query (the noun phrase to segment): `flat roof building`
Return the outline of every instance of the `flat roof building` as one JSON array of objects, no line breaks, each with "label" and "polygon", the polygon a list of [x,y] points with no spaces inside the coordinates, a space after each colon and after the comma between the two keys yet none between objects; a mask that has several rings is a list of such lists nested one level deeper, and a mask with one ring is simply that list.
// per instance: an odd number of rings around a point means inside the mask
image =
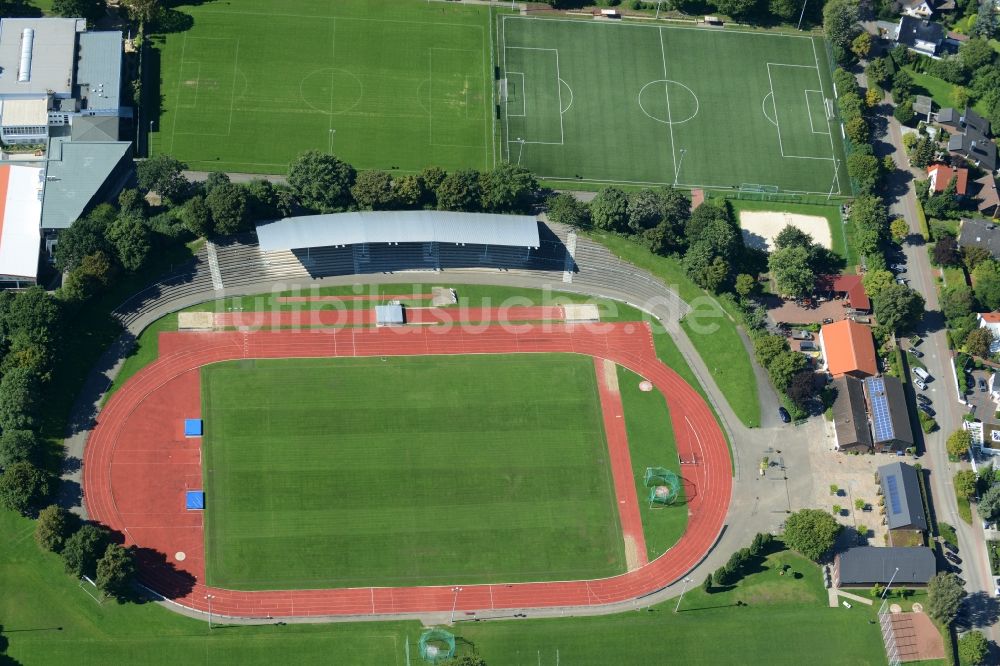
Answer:
[{"label": "flat roof building", "polygon": [[43,172],[39,167],[4,164],[0,168],[0,286],[13,287],[29,286],[36,283],[40,251],[40,237],[41,198],[44,185]]},{"label": "flat roof building", "polygon": [[43,96],[52,95],[59,98],[71,98],[75,58],[76,34],[86,29],[85,19],[65,18],[5,18],[0,21],[0,97],[21,96]]},{"label": "flat roof building", "polygon": [[836,556],[834,567],[834,584],[838,587],[870,587],[876,584],[885,585],[892,581],[895,586],[925,586],[936,573],[936,562],[934,554],[928,547],[879,547],[863,546],[850,549]]},{"label": "flat roof building", "polygon": [[86,213],[92,205],[117,195],[133,175],[132,142],[88,142],[53,139],[49,143],[48,158],[46,165],[46,183],[42,208],[42,228],[46,230],[66,229]]}]

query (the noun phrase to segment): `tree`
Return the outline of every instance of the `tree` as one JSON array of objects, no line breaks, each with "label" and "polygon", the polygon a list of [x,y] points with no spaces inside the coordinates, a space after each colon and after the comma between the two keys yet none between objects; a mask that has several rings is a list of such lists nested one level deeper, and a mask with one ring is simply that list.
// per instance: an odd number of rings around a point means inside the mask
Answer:
[{"label": "tree", "polygon": [[627,194],[627,203],[628,227],[634,233],[640,233],[645,230],[655,227],[664,219],[661,191],[648,188],[636,191]]},{"label": "tree", "polygon": [[937,574],[929,581],[927,589],[928,595],[928,612],[930,616],[942,624],[947,625],[954,619],[960,604],[966,593],[961,583],[955,574],[942,572]]},{"label": "tree", "polygon": [[688,248],[683,259],[684,268],[691,279],[700,287],[713,292],[717,292],[725,281],[731,269],[730,263],[722,257],[717,255],[710,242],[703,240],[699,240]]},{"label": "tree", "polygon": [[808,369],[804,369],[795,373],[792,377],[786,392],[790,400],[798,407],[803,408],[816,396],[816,380],[815,373]]},{"label": "tree", "polygon": [[980,516],[992,522],[1000,516],[1000,485],[993,485],[982,495],[977,508]]},{"label": "tree", "polygon": [[427,193],[427,204],[431,206],[436,206],[436,193],[447,174],[446,172],[438,167],[432,166],[423,169],[418,176]]},{"label": "tree", "polygon": [[350,203],[350,189],[355,180],[356,172],[354,167],[332,155],[311,150],[299,155],[289,167],[288,182],[298,196],[302,204],[308,208],[324,213],[333,212],[347,207]]},{"label": "tree", "polygon": [[586,203],[567,193],[559,193],[549,199],[547,203],[547,216],[550,221],[558,224],[562,224],[578,228],[585,228],[590,226],[590,210]]},{"label": "tree", "polygon": [[960,496],[969,499],[975,496],[977,488],[977,481],[975,473],[971,470],[962,470],[955,475],[953,483],[956,491]]},{"label": "tree", "polygon": [[912,98],[908,97],[897,103],[893,111],[893,115],[899,123],[906,125],[912,122],[915,117],[915,113]]},{"label": "tree", "polygon": [[864,288],[869,297],[873,297],[886,287],[894,283],[894,276],[889,270],[871,270],[863,275],[862,282]]},{"label": "tree", "polygon": [[892,87],[892,93],[895,101],[899,103],[912,96],[913,84],[912,78],[904,69],[899,69],[893,74],[891,83]]},{"label": "tree", "polygon": [[972,274],[976,299],[986,308],[992,312],[1000,308],[1000,263],[993,260],[981,261],[973,270]]},{"label": "tree", "polygon": [[3,431],[33,428],[36,424],[38,409],[38,380],[36,374],[29,368],[15,368],[8,371],[0,381],[0,427]]},{"label": "tree", "polygon": [[993,37],[997,30],[998,21],[993,4],[987,1],[983,3],[981,0],[977,14],[976,19],[971,29],[972,34],[982,39],[989,39]]},{"label": "tree", "polygon": [[230,184],[231,180],[228,174],[224,172],[214,171],[208,174],[205,181],[202,184],[202,189],[206,196],[215,189],[221,185]]},{"label": "tree", "polygon": [[205,199],[205,203],[211,212],[215,232],[224,235],[233,234],[243,230],[248,220],[247,216],[248,200],[246,191],[241,185],[230,183],[222,183],[209,192]]},{"label": "tree", "polygon": [[758,362],[762,367],[767,368],[776,357],[782,353],[789,350],[788,343],[784,336],[769,334],[756,337],[754,341],[754,350],[755,356]]},{"label": "tree", "polygon": [[0,470],[20,462],[28,462],[34,464],[38,462],[41,445],[35,433],[30,430],[11,429],[3,431],[0,437]]},{"label": "tree", "polygon": [[395,180],[397,204],[404,209],[408,209],[419,208],[427,197],[426,189],[422,180],[419,175],[409,174]]},{"label": "tree", "polygon": [[785,523],[784,540],[787,545],[801,554],[810,559],[817,561],[833,547],[836,537],[842,528],[828,512],[816,509],[803,509],[788,516]]},{"label": "tree", "polygon": [[864,103],[859,92],[850,91],[842,94],[838,101],[842,117],[846,120],[860,119],[863,121],[862,115],[863,113]]},{"label": "tree", "polygon": [[942,290],[939,302],[942,313],[947,320],[953,321],[966,316],[972,313],[974,307],[972,291],[966,284],[960,284],[947,287]]},{"label": "tree", "polygon": [[771,254],[768,261],[768,266],[780,293],[785,296],[803,296],[811,292],[815,283],[815,274],[810,265],[810,254],[808,248],[801,246],[791,246],[776,251]]},{"label": "tree", "polygon": [[482,208],[482,197],[481,180],[479,172],[472,170],[461,170],[448,173],[441,182],[437,189],[436,196],[438,209],[454,211],[476,211]]},{"label": "tree", "polygon": [[965,349],[970,355],[982,358],[989,359],[991,355],[991,347],[995,341],[995,337],[992,331],[986,328],[977,328],[968,334],[965,340]]},{"label": "tree", "polygon": [[538,184],[531,172],[526,168],[503,162],[482,176],[482,205],[485,210],[501,213],[527,213],[531,211],[536,199]]},{"label": "tree", "polygon": [[123,212],[132,213],[145,217],[147,212],[147,203],[141,192],[138,189],[132,188],[122,190],[118,197],[119,210]]},{"label": "tree", "polygon": [[862,152],[854,152],[847,159],[848,174],[852,180],[858,183],[859,190],[864,193],[870,193],[874,191],[881,178],[882,165],[876,157]]},{"label": "tree", "polygon": [[77,577],[87,576],[92,578],[96,576],[96,567],[98,559],[104,554],[108,541],[108,533],[104,529],[92,524],[85,524],[65,541],[62,553],[65,568],[67,573]]},{"label": "tree", "polygon": [[890,233],[893,238],[898,241],[904,240],[910,233],[909,225],[904,218],[894,218],[890,224]]},{"label": "tree", "polygon": [[736,276],[734,287],[735,292],[742,298],[746,298],[752,294],[757,287],[757,281],[752,275],[741,273]]},{"label": "tree", "polygon": [[95,22],[107,14],[107,8],[105,0],[54,0],[52,4],[52,12],[57,15],[62,17],[73,18],[79,17],[87,19],[90,22]]},{"label": "tree", "polygon": [[151,250],[148,230],[141,218],[134,215],[122,214],[107,228],[107,237],[115,252],[115,255],[122,267],[131,272],[139,270],[145,262]]},{"label": "tree", "polygon": [[69,511],[56,505],[50,505],[40,511],[36,524],[34,536],[37,544],[46,551],[60,552],[71,531],[73,523]]},{"label": "tree", "polygon": [[4,472],[0,477],[0,506],[27,516],[32,515],[49,495],[51,491],[51,475],[28,462],[17,462],[5,468]]},{"label": "tree", "polygon": [[960,657],[961,663],[976,666],[980,664],[984,664],[988,654],[988,643],[983,633],[977,630],[968,632],[959,638],[958,643],[958,652]]},{"label": "tree", "polygon": [[116,271],[105,253],[100,250],[84,257],[80,264],[70,273],[64,282],[62,288],[65,295],[69,300],[82,301],[98,293],[109,285]]},{"label": "tree", "polygon": [[67,229],[61,231],[55,251],[56,267],[61,271],[71,270],[77,267],[84,257],[99,252],[109,253],[110,249],[105,237],[106,228],[116,218],[116,213],[113,207],[107,204],[102,204],[97,207],[87,216],[76,221]]},{"label": "tree", "polygon": [[758,0],[715,0],[718,11],[723,14],[739,20],[745,19],[755,13],[758,9]]},{"label": "tree", "polygon": [[836,89],[839,93],[842,96],[848,93],[860,94],[860,88],[854,75],[841,67],[838,67],[834,70],[833,77]]},{"label": "tree", "polygon": [[916,142],[910,152],[910,160],[913,165],[920,168],[925,168],[934,160],[936,153],[936,144],[930,137],[921,137]]},{"label": "tree", "polygon": [[107,595],[122,600],[129,596],[136,569],[131,551],[116,543],[109,543],[103,555],[96,565],[96,586]]},{"label": "tree", "polygon": [[963,109],[971,102],[971,93],[966,87],[958,85],[953,86],[949,98],[954,107]]},{"label": "tree", "polygon": [[860,195],[852,205],[849,218],[855,229],[856,245],[859,251],[865,256],[877,253],[888,237],[889,218],[887,209],[880,198],[869,195]]},{"label": "tree", "polygon": [[359,173],[351,190],[351,194],[360,208],[368,210],[393,210],[396,206],[396,196],[392,176],[384,171],[373,170]]},{"label": "tree", "polygon": [[860,32],[853,40],[850,47],[852,52],[859,58],[862,59],[866,58],[870,53],[872,46],[872,38],[870,33],[866,32]]},{"label": "tree", "polygon": [[713,574],[709,573],[704,580],[702,586],[703,591],[707,593],[711,593],[713,588],[713,582],[712,575]]},{"label": "tree", "polygon": [[867,79],[870,85],[875,84],[881,86],[885,84],[890,79],[892,72],[889,64],[886,58],[872,58],[865,69]]},{"label": "tree", "polygon": [[860,31],[859,25],[858,3],[851,0],[830,0],[823,8],[823,25],[828,40],[834,45],[845,51],[849,49],[855,37]]},{"label": "tree", "polygon": [[967,430],[959,429],[952,433],[948,438],[946,442],[946,448],[949,455],[955,458],[962,458],[967,454],[972,443],[972,439],[970,434]]},{"label": "tree", "polygon": [[880,324],[888,330],[901,332],[911,330],[922,317],[925,303],[923,296],[906,285],[891,284],[879,292],[873,299],[873,306],[874,312]]},{"label": "tree", "polygon": [[767,367],[768,374],[775,387],[780,391],[785,391],[789,386],[794,375],[804,369],[807,364],[806,358],[803,354],[793,351],[784,351],[776,356]]},{"label": "tree", "polygon": [[131,17],[141,23],[149,22],[159,9],[160,0],[122,0],[122,3],[126,8]]},{"label": "tree", "polygon": [[813,243],[813,238],[809,234],[788,223],[774,238],[774,245],[778,250],[796,246],[807,248],[811,247]]},{"label": "tree", "polygon": [[137,179],[140,190],[147,192],[153,191],[169,201],[175,203],[179,202],[189,191],[190,185],[181,172],[187,168],[186,164],[166,154],[160,154],[142,161],[137,162],[136,169]]},{"label": "tree", "polygon": [[933,259],[936,264],[946,266],[958,266],[961,262],[961,253],[954,236],[943,234],[936,242],[933,249]]},{"label": "tree", "polygon": [[181,219],[187,229],[193,233],[196,237],[209,237],[213,232],[213,228],[211,215],[211,211],[207,205],[202,195],[195,195],[186,203],[181,212]]},{"label": "tree", "polygon": [[628,208],[627,197],[623,191],[613,186],[603,188],[590,203],[591,218],[595,227],[605,230],[623,232],[627,230]]}]

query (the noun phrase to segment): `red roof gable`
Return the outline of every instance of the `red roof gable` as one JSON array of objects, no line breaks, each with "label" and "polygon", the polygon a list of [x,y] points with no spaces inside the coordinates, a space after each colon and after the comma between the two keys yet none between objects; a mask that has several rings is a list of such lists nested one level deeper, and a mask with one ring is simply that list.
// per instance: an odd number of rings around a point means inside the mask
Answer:
[{"label": "red roof gable", "polygon": [[933,189],[936,193],[945,191],[952,178],[956,178],[956,193],[963,196],[967,193],[968,179],[968,170],[964,168],[957,168],[942,164],[935,164],[928,167],[927,172],[933,183]]},{"label": "red roof gable", "polygon": [[858,275],[824,275],[816,277],[816,291],[825,291],[845,294],[852,308],[866,311],[871,309],[871,303],[863,285],[862,277]]}]

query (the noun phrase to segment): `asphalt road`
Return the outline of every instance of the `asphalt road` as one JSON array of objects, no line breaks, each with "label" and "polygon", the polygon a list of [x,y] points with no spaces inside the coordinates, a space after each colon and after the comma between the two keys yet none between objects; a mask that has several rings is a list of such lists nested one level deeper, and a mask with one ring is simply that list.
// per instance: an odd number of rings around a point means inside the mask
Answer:
[{"label": "asphalt road", "polygon": [[906,219],[912,233],[904,244],[910,286],[922,294],[926,301],[926,313],[917,332],[925,339],[920,349],[926,354],[922,360],[934,378],[924,393],[932,399],[940,429],[925,437],[926,451],[920,461],[924,469],[929,470],[933,505],[938,519],[954,526],[958,536],[960,555],[963,560],[961,575],[965,580],[969,597],[965,600],[958,629],[975,628],[982,630],[995,645],[1000,635],[996,627],[1000,605],[995,597],[981,522],[975,515],[971,527],[959,517],[952,480],[959,467],[949,462],[944,442],[950,433],[961,427],[962,417],[968,408],[959,402],[958,390],[951,367],[951,353],[948,347],[944,321],[939,309],[935,279],[919,225],[914,184],[916,174],[912,173],[903,146],[900,124],[890,114],[883,141],[877,145],[879,155],[892,154],[898,169],[889,187],[892,215]]}]

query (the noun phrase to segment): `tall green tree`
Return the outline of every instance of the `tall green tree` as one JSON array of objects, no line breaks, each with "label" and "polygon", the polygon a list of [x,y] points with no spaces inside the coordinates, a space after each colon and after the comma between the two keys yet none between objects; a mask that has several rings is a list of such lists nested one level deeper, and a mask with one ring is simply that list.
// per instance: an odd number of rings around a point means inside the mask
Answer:
[{"label": "tall green tree", "polygon": [[96,565],[96,586],[107,595],[120,601],[130,597],[132,590],[132,582],[135,576],[136,568],[132,552],[118,544],[112,543],[107,545],[103,555]]},{"label": "tall green tree", "polygon": [[826,511],[815,509],[803,509],[790,515],[785,522],[784,540],[789,547],[810,559],[817,561],[833,547],[836,537],[842,528],[833,517]]},{"label": "tall green tree", "polygon": [[346,208],[351,203],[350,190],[357,176],[354,167],[332,155],[314,150],[310,150],[299,155],[289,166],[288,182],[298,196],[303,206],[325,214]]},{"label": "tall green tree", "polygon": [[980,516],[992,522],[1000,518],[1000,485],[993,485],[982,495],[977,508]]},{"label": "tall green tree", "polygon": [[619,188],[611,186],[602,189],[590,203],[591,218],[595,227],[609,231],[626,232],[628,219],[628,203],[626,194]]},{"label": "tall green tree", "polygon": [[889,235],[889,218],[888,211],[880,198],[869,195],[863,195],[856,198],[851,207],[849,218],[855,229],[855,239],[858,250],[865,256],[877,254]]},{"label": "tall green tree", "polygon": [[874,312],[880,324],[890,330],[900,332],[911,331],[923,315],[925,302],[923,296],[914,290],[904,285],[892,284],[883,289],[872,300]]},{"label": "tall green tree", "polygon": [[70,227],[61,232],[55,250],[56,267],[61,271],[71,270],[77,267],[84,257],[99,252],[110,253],[110,248],[105,236],[107,228],[115,219],[116,213],[113,207],[108,204],[100,204],[89,215],[74,222]]},{"label": "tall green tree", "polygon": [[115,268],[106,254],[102,250],[84,257],[82,262],[70,272],[64,281],[62,288],[65,298],[72,301],[82,301],[93,296],[107,288],[115,274]]},{"label": "tall green tree", "polygon": [[60,552],[70,534],[75,521],[69,511],[56,505],[50,505],[40,511],[36,523],[34,536],[37,544],[45,551]]},{"label": "tall green tree", "polygon": [[550,221],[558,224],[562,224],[578,228],[585,228],[590,226],[590,211],[588,205],[568,193],[559,193],[549,199],[547,203],[547,216]]},{"label": "tall green tree", "polygon": [[109,540],[107,530],[92,524],[86,524],[65,540],[62,554],[65,568],[67,573],[78,577],[87,576],[92,578],[96,576],[96,567],[98,559],[104,554]]},{"label": "tall green tree", "polygon": [[975,496],[977,489],[977,481],[975,473],[971,470],[962,470],[955,474],[953,484],[957,493],[962,497],[969,499]]},{"label": "tall green tree", "polygon": [[222,235],[234,234],[244,230],[249,222],[248,213],[248,197],[245,188],[240,185],[232,183],[223,183],[211,190],[205,198],[205,203],[211,212],[215,232]]},{"label": "tall green tree", "polygon": [[140,190],[147,192],[154,191],[164,198],[173,203],[178,203],[190,192],[190,184],[181,172],[187,168],[186,164],[166,154],[162,154],[137,162],[136,169],[137,180]]},{"label": "tall green tree", "polygon": [[148,230],[143,219],[133,214],[122,214],[107,228],[107,237],[115,251],[115,255],[122,267],[131,272],[139,270],[144,264],[152,248]]},{"label": "tall green tree", "polygon": [[846,51],[850,49],[851,43],[860,32],[859,22],[858,3],[854,0],[831,0],[825,4],[823,11],[824,30],[828,40],[834,45]]},{"label": "tall green tree", "polygon": [[998,28],[998,19],[995,7],[989,0],[981,0],[975,21],[971,29],[972,34],[982,39],[987,40],[995,36]]},{"label": "tall green tree", "polygon": [[480,173],[474,170],[459,170],[447,174],[442,180],[436,191],[437,206],[439,210],[460,211],[470,212],[482,210],[482,196],[481,177]]},{"label": "tall green tree", "polygon": [[994,260],[986,260],[978,264],[972,271],[975,297],[986,309],[993,311],[1000,309],[1000,263]]},{"label": "tall green tree", "polygon": [[984,635],[981,631],[975,630],[966,633],[959,638],[958,643],[958,651],[962,664],[967,664],[971,666],[978,666],[985,663],[989,653],[988,642]]},{"label": "tall green tree", "polygon": [[970,355],[982,358],[989,359],[991,355],[991,347],[995,341],[995,337],[992,331],[986,328],[977,328],[969,333],[965,340],[965,346],[966,350]]},{"label": "tall green tree", "polygon": [[0,435],[0,470],[20,462],[38,463],[42,452],[42,445],[35,433],[30,430],[9,429],[4,431]]},{"label": "tall green tree", "polygon": [[484,174],[482,178],[482,204],[485,210],[500,213],[530,213],[537,199],[538,184],[534,176],[528,169],[505,162],[501,162],[490,171]]},{"label": "tall green tree", "polygon": [[797,246],[809,249],[813,243],[813,239],[811,235],[788,223],[774,238],[774,246],[779,250]]},{"label": "tall green tree", "polygon": [[0,428],[4,431],[30,429],[36,427],[39,408],[39,384],[37,376],[30,368],[21,367],[12,369],[6,372],[0,382]]},{"label": "tall green tree", "polygon": [[808,248],[801,246],[792,246],[777,250],[771,254],[768,260],[769,269],[775,281],[779,291],[782,295],[796,297],[805,295],[812,292],[816,280],[815,273],[810,265],[810,254]]},{"label": "tall green tree", "polygon": [[967,595],[962,585],[955,574],[942,572],[936,575],[929,581],[927,589],[928,595],[928,614],[941,624],[948,625],[954,619],[962,600]]},{"label": "tall green tree", "polygon": [[105,0],[53,0],[51,7],[52,13],[62,17],[73,18],[85,18],[89,22],[95,22],[105,16],[107,12],[107,6]]},{"label": "tall green tree", "polygon": [[793,351],[786,351],[779,354],[774,358],[766,369],[770,378],[776,389],[780,391],[785,391],[789,386],[794,376],[798,373],[806,368],[807,363],[806,358],[803,354]]},{"label": "tall green tree", "polygon": [[211,211],[207,205],[202,195],[195,195],[185,204],[181,212],[181,219],[187,229],[197,237],[209,237],[213,232],[214,228],[212,222]]},{"label": "tall green tree", "polygon": [[754,350],[755,356],[762,367],[766,368],[771,364],[772,360],[782,353],[790,349],[786,337],[772,334],[760,335],[754,339]]},{"label": "tall green tree", "polygon": [[358,173],[354,184],[351,188],[351,194],[359,207],[366,210],[392,210],[396,208],[396,194],[392,177],[388,172],[375,170]]},{"label": "tall green tree", "polygon": [[939,302],[942,313],[949,322],[967,316],[973,312],[974,306],[972,290],[965,284],[948,286],[942,290]]},{"label": "tall green tree", "polygon": [[18,462],[5,468],[3,473],[0,477],[0,506],[27,516],[32,515],[48,497],[52,489],[52,482],[51,475],[44,470],[38,468],[28,462]]}]

